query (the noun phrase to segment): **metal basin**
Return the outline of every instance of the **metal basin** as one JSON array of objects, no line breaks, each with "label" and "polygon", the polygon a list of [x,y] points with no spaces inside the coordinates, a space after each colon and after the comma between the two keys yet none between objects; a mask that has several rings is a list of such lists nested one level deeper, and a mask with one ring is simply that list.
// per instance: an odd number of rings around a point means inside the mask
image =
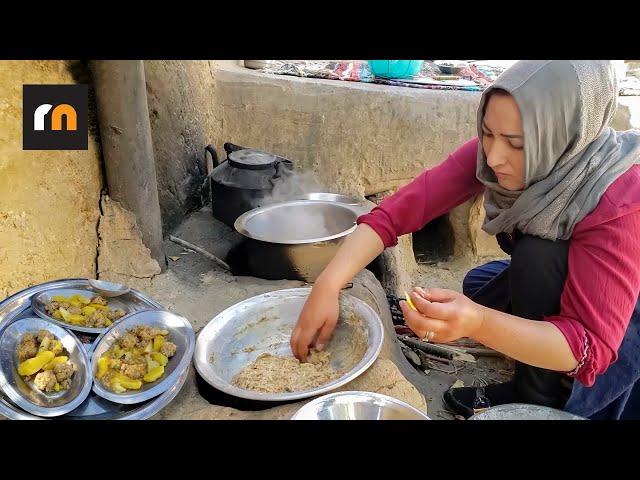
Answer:
[{"label": "metal basin", "polygon": [[291,420],[431,420],[425,413],[406,403],[392,397],[376,393],[355,391],[347,391],[330,394],[316,399],[308,403],[295,413]]},{"label": "metal basin", "polygon": [[279,203],[251,210],[240,216],[235,223],[235,229],[249,239],[248,248],[248,262],[250,270],[257,276],[269,279],[295,279],[313,282],[334,256],[345,237],[355,230],[358,213],[348,206],[337,202],[314,200],[298,200]]},{"label": "metal basin", "polygon": [[374,310],[362,301],[350,295],[340,294],[341,312],[337,327],[327,349],[331,354],[331,367],[345,373],[337,379],[315,388],[302,391],[282,393],[268,393],[246,390],[235,386],[231,383],[234,376],[256,360],[258,356],[266,352],[278,355],[292,355],[289,342],[291,334],[311,288],[296,288],[276,291],[250,298],[227,309],[211,320],[198,335],[194,357],[195,368],[205,381],[222,392],[242,398],[261,401],[286,401],[312,397],[334,390],[359,376],[375,361],[381,349],[383,340],[383,328],[381,320]]},{"label": "metal basin", "polygon": [[586,420],[584,417],[577,416],[565,411],[537,405],[515,403],[496,406],[476,414],[469,418],[469,420]]},{"label": "metal basin", "polygon": [[[57,325],[37,317],[28,317],[16,321],[3,328],[0,334],[0,387],[7,396],[18,406],[28,412],[41,417],[51,417],[63,415],[75,409],[85,400],[91,391],[92,378],[89,367],[89,359],[86,351],[82,344],[72,333]],[[59,339],[69,354],[69,360],[73,364],[75,371],[71,380],[71,388],[55,393],[44,393],[24,381],[17,371],[18,361],[16,354],[16,349],[23,335],[28,332],[34,333],[41,329],[47,330]]]},{"label": "metal basin", "polygon": [[192,327],[186,319],[170,312],[157,310],[150,310],[133,313],[112,327],[103,337],[93,351],[91,358],[91,368],[92,376],[95,377],[97,370],[97,362],[104,352],[122,335],[137,325],[145,325],[157,328],[165,329],[169,331],[168,339],[177,345],[177,352],[169,361],[165,367],[165,372],[162,378],[155,382],[143,384],[141,390],[132,390],[122,393],[116,393],[107,389],[96,379],[93,385],[93,391],[101,397],[116,403],[127,404],[134,404],[144,402],[161,394],[172,387],[189,364],[192,358],[195,345],[195,335]]}]

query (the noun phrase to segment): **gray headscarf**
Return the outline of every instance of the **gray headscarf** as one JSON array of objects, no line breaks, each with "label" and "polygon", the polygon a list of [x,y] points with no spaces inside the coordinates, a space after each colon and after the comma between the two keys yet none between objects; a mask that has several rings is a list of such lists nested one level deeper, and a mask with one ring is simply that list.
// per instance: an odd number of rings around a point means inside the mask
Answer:
[{"label": "gray headscarf", "polygon": [[576,224],[594,209],[609,186],[632,166],[640,162],[640,131],[616,132],[608,126],[617,106],[618,89],[614,65],[608,61],[575,61],[520,61],[503,73],[482,95],[478,112],[478,135],[482,138],[481,124],[485,103],[490,92],[497,88],[505,90],[513,96],[519,108],[524,133],[525,185],[522,191],[511,191],[501,188],[492,169],[488,166],[481,143],[478,150],[476,178],[486,186],[484,203],[487,214],[483,228],[489,234],[512,233],[516,228],[523,233],[553,240],[570,238]]}]

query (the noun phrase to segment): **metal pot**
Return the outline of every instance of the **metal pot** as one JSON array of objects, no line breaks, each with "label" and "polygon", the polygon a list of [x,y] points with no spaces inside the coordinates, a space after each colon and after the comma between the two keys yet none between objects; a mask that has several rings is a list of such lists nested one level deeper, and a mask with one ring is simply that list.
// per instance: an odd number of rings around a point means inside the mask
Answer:
[{"label": "metal pot", "polygon": [[345,205],[335,202],[310,200],[284,202],[254,209],[240,216],[235,223],[235,229],[241,234],[248,238],[247,247],[248,266],[255,276],[268,279],[289,279],[313,282],[335,255],[342,241],[356,229],[357,212]]},{"label": "metal pot", "polygon": [[211,153],[213,168],[209,175],[210,181],[212,215],[232,228],[238,216],[252,209],[260,206],[263,199],[269,197],[277,184],[287,179],[292,172],[292,162],[282,157],[267,152],[235,145],[227,142],[223,145],[228,158],[220,162],[215,148],[211,145],[205,146],[205,151]]}]

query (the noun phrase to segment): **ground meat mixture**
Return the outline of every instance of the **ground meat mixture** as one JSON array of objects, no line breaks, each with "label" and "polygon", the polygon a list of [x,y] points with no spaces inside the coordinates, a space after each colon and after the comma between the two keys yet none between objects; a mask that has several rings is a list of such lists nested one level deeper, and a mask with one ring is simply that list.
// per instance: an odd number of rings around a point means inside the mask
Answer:
[{"label": "ground meat mixture", "polygon": [[334,370],[330,365],[330,353],[326,351],[322,352],[311,350],[307,363],[302,363],[294,357],[273,355],[268,353],[262,354],[250,365],[233,378],[232,384],[243,389],[271,393],[297,392],[320,386],[340,377],[341,373]]}]

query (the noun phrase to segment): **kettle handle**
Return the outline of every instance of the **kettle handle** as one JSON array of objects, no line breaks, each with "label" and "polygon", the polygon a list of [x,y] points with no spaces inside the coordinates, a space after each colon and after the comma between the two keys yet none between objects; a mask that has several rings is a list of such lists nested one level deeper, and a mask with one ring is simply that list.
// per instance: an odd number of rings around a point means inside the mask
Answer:
[{"label": "kettle handle", "polygon": [[246,149],[246,147],[239,146],[229,142],[227,142],[223,145],[224,149],[227,154],[227,156],[233,152],[240,150]]},{"label": "kettle handle", "polygon": [[217,152],[213,145],[207,145],[205,148],[205,161],[206,159],[206,153],[207,151],[211,154],[213,166],[213,168],[215,168],[220,165],[219,159],[217,153]]}]

